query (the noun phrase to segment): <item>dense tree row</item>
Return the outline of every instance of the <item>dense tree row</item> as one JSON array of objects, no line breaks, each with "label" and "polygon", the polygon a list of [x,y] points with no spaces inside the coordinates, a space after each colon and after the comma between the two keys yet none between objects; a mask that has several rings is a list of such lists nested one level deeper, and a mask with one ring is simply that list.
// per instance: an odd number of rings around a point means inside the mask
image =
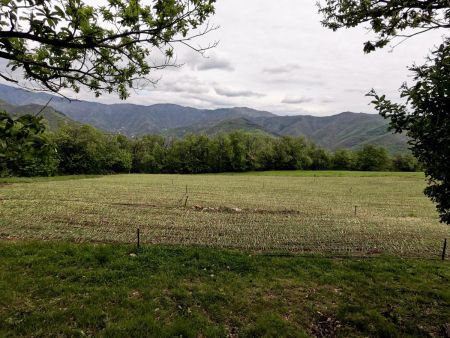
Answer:
[{"label": "dense tree row", "polygon": [[[55,133],[43,133],[40,119],[31,119],[38,127],[23,133],[23,120],[9,120],[17,131],[16,136],[10,135],[8,144],[2,144],[0,169],[3,175],[18,175],[27,176],[61,174],[92,174],[115,173],[186,173],[235,172],[265,170],[321,170],[325,169],[379,171],[391,170],[404,171],[413,171],[418,169],[417,161],[410,155],[398,155],[392,158],[384,148],[371,145],[366,145],[356,151],[341,149],[332,153],[306,141],[301,137],[283,137],[277,138],[262,134],[248,133],[237,131],[227,134],[219,134],[210,137],[203,135],[189,135],[182,139],[172,139],[151,135],[131,139],[121,135],[110,135],[88,126],[65,126]],[[0,129],[6,130],[4,122]],[[13,139],[21,135],[22,139]]]}]

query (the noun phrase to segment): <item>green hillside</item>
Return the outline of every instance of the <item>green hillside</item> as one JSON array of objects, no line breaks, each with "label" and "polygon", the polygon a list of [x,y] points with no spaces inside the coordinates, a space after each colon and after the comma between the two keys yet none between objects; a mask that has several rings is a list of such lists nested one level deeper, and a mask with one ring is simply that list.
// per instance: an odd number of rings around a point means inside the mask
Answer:
[{"label": "green hillside", "polygon": [[267,112],[244,107],[222,108],[210,110],[185,107],[173,104],[157,104],[149,106],[130,104],[102,104],[97,102],[79,101],[75,100],[71,101],[44,93],[32,92],[17,88],[0,84],[0,97],[6,110],[17,114],[24,113],[36,113],[51,98],[50,106],[42,113],[53,130],[62,124],[80,122],[113,133],[121,133],[128,136],[139,136],[147,134],[159,134],[167,136],[181,137],[189,133],[213,135],[218,133],[239,130],[262,133],[275,136],[301,136],[329,150],[344,148],[356,149],[365,144],[372,144],[385,147],[392,153],[407,151],[407,137],[388,132],[388,121],[376,114],[346,112],[335,115],[321,117],[304,115],[280,116]]},{"label": "green hillside", "polygon": [[13,116],[21,116],[27,114],[37,115],[39,112],[41,116],[43,116],[47,123],[50,130],[52,131],[56,130],[62,126],[68,124],[79,124],[75,121],[51,107],[47,107],[42,110],[44,106],[36,104],[29,104],[21,106],[12,105],[0,100],[0,111],[5,111]]},{"label": "green hillside", "polygon": [[268,118],[258,118],[254,121],[259,124],[272,133],[280,135],[304,136],[309,140],[328,149],[333,150],[340,148],[345,148],[356,149],[365,144],[372,144],[382,146],[394,153],[399,152],[403,152],[407,150],[407,138],[403,135],[394,134],[388,130],[388,121],[375,114],[367,114],[359,113],[346,112],[339,114],[325,117],[305,116],[280,116]]},{"label": "green hillside", "polygon": [[229,133],[238,130],[253,133],[260,133],[272,136],[278,136],[258,124],[247,118],[241,117],[232,119],[220,121],[216,123],[211,123],[202,125],[190,126],[182,128],[171,129],[164,132],[164,135],[178,137],[183,137],[188,134],[203,134],[211,136],[222,132],[225,133]]}]

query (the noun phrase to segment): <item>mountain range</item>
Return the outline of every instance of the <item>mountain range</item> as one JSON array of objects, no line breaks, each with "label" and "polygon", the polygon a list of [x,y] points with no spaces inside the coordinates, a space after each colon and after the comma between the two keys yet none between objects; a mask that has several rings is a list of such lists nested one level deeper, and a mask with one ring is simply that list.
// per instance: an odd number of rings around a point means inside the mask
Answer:
[{"label": "mountain range", "polygon": [[0,99],[0,111],[5,111],[12,115],[17,116],[21,116],[27,114],[37,115],[38,114],[43,116],[49,126],[50,130],[55,130],[67,124],[75,125],[79,123],[71,119],[63,113],[56,111],[53,107],[49,106],[46,107],[38,104],[17,105],[13,105],[6,102]]},{"label": "mountain range", "polygon": [[54,129],[63,124],[81,123],[88,124],[108,132],[124,134],[130,136],[138,136],[146,134],[158,134],[181,137],[188,133],[202,133],[210,135],[220,132],[227,132],[238,130],[263,133],[275,136],[303,136],[307,139],[330,150],[341,148],[357,148],[364,144],[372,144],[384,146],[393,153],[406,151],[407,147],[407,140],[405,136],[391,133],[388,129],[388,122],[378,115],[372,114],[345,112],[336,115],[321,117],[304,115],[288,116],[281,116],[268,112],[245,107],[225,108],[210,110],[187,107],[171,104],[157,104],[148,106],[131,104],[106,104],[84,101],[70,101],[64,98],[44,93],[27,91],[23,89],[0,84],[0,108],[13,114],[38,112],[51,100],[47,107],[41,113],[49,122],[50,128]]}]

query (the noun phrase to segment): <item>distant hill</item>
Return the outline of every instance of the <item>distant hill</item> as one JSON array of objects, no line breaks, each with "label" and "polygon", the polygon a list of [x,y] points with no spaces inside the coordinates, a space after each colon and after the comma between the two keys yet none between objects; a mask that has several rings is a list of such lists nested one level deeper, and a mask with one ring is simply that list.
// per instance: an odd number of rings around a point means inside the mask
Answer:
[{"label": "distant hill", "polygon": [[375,114],[370,114],[345,112],[337,115],[323,117],[307,116],[279,116],[268,118],[256,118],[255,122],[271,132],[280,135],[303,136],[317,144],[329,149],[348,148],[356,148],[364,144],[369,144],[381,145],[393,152],[400,152],[407,150],[407,139],[404,135],[393,134],[388,131],[388,121]]},{"label": "distant hill", "polygon": [[225,108],[212,110],[191,108],[172,104],[158,104],[149,106],[129,104],[105,104],[83,101],[69,101],[63,98],[44,93],[32,92],[17,88],[0,84],[0,99],[10,104],[25,107],[36,105],[44,105],[52,98],[49,106],[53,108],[54,113],[61,114],[61,119],[69,119],[88,124],[106,131],[125,134],[129,136],[137,136],[147,134],[158,134],[182,137],[188,133],[202,133],[210,135],[220,132],[229,132],[235,130],[263,133],[275,136],[289,135],[294,136],[303,136],[309,140],[328,149],[347,148],[355,149],[364,144],[382,145],[392,152],[401,152],[407,149],[407,140],[405,136],[393,134],[387,130],[388,122],[378,115],[370,114],[346,112],[331,116],[320,117],[303,115],[291,116],[279,116],[266,111],[260,111],[245,107]]},{"label": "distant hill", "polygon": [[75,121],[51,107],[45,107],[45,110],[43,105],[33,104],[29,104],[20,106],[12,105],[0,100],[0,111],[4,111],[8,112],[11,116],[21,116],[26,114],[30,114],[35,115],[40,112],[40,114],[46,121],[50,130],[54,131],[64,125],[69,124],[79,124]]},{"label": "distant hill", "polygon": [[279,136],[266,129],[260,125],[256,123],[249,118],[241,117],[236,118],[228,119],[213,123],[196,125],[192,126],[183,127],[172,129],[166,130],[163,134],[167,136],[183,137],[187,134],[199,134],[214,135],[221,132],[227,133],[239,130],[247,132],[265,134],[271,136]]}]

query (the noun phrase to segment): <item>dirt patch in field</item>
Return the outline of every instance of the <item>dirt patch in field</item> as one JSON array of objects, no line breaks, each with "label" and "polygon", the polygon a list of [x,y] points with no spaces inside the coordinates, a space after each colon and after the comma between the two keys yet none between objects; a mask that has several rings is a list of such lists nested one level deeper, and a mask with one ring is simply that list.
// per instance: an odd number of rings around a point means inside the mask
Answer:
[{"label": "dirt patch in field", "polygon": [[336,337],[338,330],[341,326],[340,322],[332,316],[328,316],[318,312],[318,316],[317,320],[313,323],[311,328],[312,332],[315,337]]},{"label": "dirt patch in field", "polygon": [[112,203],[112,205],[121,206],[136,208],[151,208],[158,207],[158,206],[154,204],[140,203]]},{"label": "dirt patch in field", "polygon": [[83,219],[71,216],[59,215],[54,215],[50,217],[45,217],[46,222],[51,222],[57,224],[69,225],[75,228],[84,228],[89,227],[87,228],[98,227],[107,227],[115,225],[106,218],[100,219]]},{"label": "dirt patch in field", "polygon": [[0,189],[5,187],[10,186],[13,184],[11,183],[0,183]]},{"label": "dirt patch in field", "polygon": [[234,207],[206,207],[198,205],[194,205],[191,209],[195,211],[202,212],[208,212],[213,213],[217,212],[226,213],[251,213],[264,214],[283,215],[300,214],[300,212],[296,210],[286,209],[279,210],[257,209],[259,208],[253,209],[249,209]]},{"label": "dirt patch in field", "polygon": [[8,234],[0,233],[0,241],[17,241],[21,240],[21,238],[16,236],[11,236]]},{"label": "dirt patch in field", "polygon": [[272,210],[259,209],[255,209],[250,211],[261,214],[274,214],[291,215],[296,215],[300,214],[300,211],[291,209]]}]

